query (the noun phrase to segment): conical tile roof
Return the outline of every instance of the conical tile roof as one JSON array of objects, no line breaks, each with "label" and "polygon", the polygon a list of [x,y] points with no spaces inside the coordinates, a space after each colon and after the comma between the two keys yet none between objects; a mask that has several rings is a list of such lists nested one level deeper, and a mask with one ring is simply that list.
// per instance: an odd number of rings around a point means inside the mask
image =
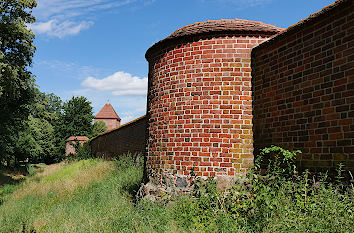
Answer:
[{"label": "conical tile roof", "polygon": [[118,119],[119,121],[121,120],[117,113],[116,112],[113,107],[110,103],[106,103],[103,107],[95,117],[95,119]]}]

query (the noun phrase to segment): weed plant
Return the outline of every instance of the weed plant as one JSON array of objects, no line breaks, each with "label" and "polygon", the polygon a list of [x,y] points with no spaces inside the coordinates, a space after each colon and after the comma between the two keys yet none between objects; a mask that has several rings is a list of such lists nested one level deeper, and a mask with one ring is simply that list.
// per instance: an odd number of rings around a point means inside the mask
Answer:
[{"label": "weed plant", "polygon": [[[310,178],[308,170],[299,176],[295,163],[295,158],[299,151],[292,152],[273,146],[263,149],[257,160],[254,168],[244,178],[238,179],[235,185],[226,192],[219,191],[214,179],[203,180],[197,178],[192,198],[183,198],[176,203],[175,217],[179,223],[179,227],[192,231],[196,230],[204,232],[352,232],[354,223],[353,213],[354,209],[353,187],[346,188],[339,184],[328,183],[327,174],[322,174],[316,181],[315,177]],[[263,157],[271,157],[265,175],[262,171]],[[338,174],[344,173],[340,168]]]},{"label": "weed plant", "polygon": [[81,144],[79,140],[75,139],[75,143],[71,143],[72,146],[74,147],[76,154],[71,154],[67,155],[67,160],[70,161],[85,160],[93,158],[91,150],[91,146],[90,146],[89,142],[84,142],[86,143]]},{"label": "weed plant", "polygon": [[354,223],[353,214],[353,190],[336,183],[329,183],[325,174],[318,178],[312,178],[308,172],[298,175],[294,161],[296,153],[274,148],[264,150],[262,156],[267,157],[271,152],[278,161],[274,161],[266,173],[262,173],[257,160],[257,166],[243,178],[238,179],[235,185],[224,193],[218,190],[214,179],[196,179],[194,192],[189,196],[184,196],[167,204],[153,203],[147,200],[136,201],[135,196],[141,184],[143,173],[143,159],[127,156],[115,161],[107,161],[92,159],[77,161],[71,163],[48,166],[43,173],[31,177],[0,205],[0,232],[140,232],[352,232]]}]

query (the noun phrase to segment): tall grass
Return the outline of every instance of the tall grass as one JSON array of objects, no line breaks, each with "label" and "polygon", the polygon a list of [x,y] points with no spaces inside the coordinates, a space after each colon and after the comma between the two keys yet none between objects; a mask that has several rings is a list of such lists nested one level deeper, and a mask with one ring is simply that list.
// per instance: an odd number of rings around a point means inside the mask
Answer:
[{"label": "tall grass", "polygon": [[[238,180],[232,188],[226,192],[220,192],[217,188],[216,182],[212,179],[206,180],[197,179],[192,197],[183,198],[176,202],[176,209],[175,216],[181,227],[192,231],[196,229],[203,232],[324,232],[353,232],[354,220],[354,194],[352,186],[346,187],[339,183],[329,183],[326,174],[322,174],[319,178],[310,177],[308,170],[299,176],[295,163],[295,157],[298,151],[290,152],[275,146],[263,149],[254,169],[243,178]],[[273,157],[269,162],[266,173],[261,172],[262,157]],[[340,168],[338,174],[344,172]]]},{"label": "tall grass", "polygon": [[[125,158],[115,162],[109,162],[93,159],[74,162],[68,165],[64,165],[58,170],[39,179],[31,178],[24,186],[20,188],[0,206],[0,232],[20,232],[24,230],[40,232],[127,232],[136,231],[140,232],[163,231],[169,231],[174,229],[173,225],[164,224],[168,222],[172,223],[167,210],[162,205],[145,202],[134,204],[135,194],[141,183],[143,172],[141,163],[136,165],[133,159]],[[82,184],[72,188],[66,187],[74,180]],[[99,175],[105,172],[105,176]]]},{"label": "tall grass", "polygon": [[251,177],[242,180],[226,193],[221,193],[216,187],[215,180],[197,181],[195,190],[191,196],[182,197],[166,205],[159,203],[154,203],[144,200],[139,201],[135,200],[135,195],[141,184],[143,173],[142,161],[127,157],[119,160],[110,162],[94,159],[84,160],[67,164],[58,164],[49,166],[40,174],[31,177],[11,195],[7,196],[0,208],[0,232],[183,232],[337,232],[352,232],[353,220],[353,198],[352,193],[337,189],[337,187],[325,182],[315,183],[311,182],[308,176],[299,176],[295,179],[275,179],[270,176],[266,177],[253,172]]}]

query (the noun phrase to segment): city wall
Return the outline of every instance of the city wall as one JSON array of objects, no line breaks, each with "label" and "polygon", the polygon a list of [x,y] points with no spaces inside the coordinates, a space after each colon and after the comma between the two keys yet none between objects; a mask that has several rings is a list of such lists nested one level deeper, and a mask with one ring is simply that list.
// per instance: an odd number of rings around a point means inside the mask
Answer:
[{"label": "city wall", "polygon": [[254,137],[255,154],[262,148],[272,145],[277,145],[290,150],[301,150],[302,152],[298,159],[299,167],[320,170],[335,167],[339,163],[343,163],[349,168],[354,168],[354,29],[353,1],[339,1],[307,19],[293,26],[284,32],[254,48],[252,52],[252,78]]},{"label": "city wall", "polygon": [[335,167],[340,162],[344,163],[347,169],[354,169],[354,62],[353,64],[354,33],[353,0],[340,0],[285,30],[258,22],[243,20],[229,21],[221,20],[193,24],[178,30],[169,37],[157,43],[148,50],[146,57],[149,62],[149,79],[147,115],[117,129],[101,135],[91,141],[92,149],[95,156],[109,158],[128,152],[143,152],[146,156],[146,175],[154,185],[161,185],[162,180],[167,180],[168,185],[182,188],[188,184],[185,178],[193,170],[197,175],[206,177],[221,176],[233,177],[246,172],[261,148],[272,145],[276,145],[292,150],[299,150],[303,152],[298,159],[299,167],[321,170]]},{"label": "city wall", "polygon": [[104,133],[96,137],[90,141],[91,148],[93,156],[101,158],[110,159],[116,158],[121,155],[130,153],[132,154],[137,153],[144,154],[146,145],[146,136],[147,120],[146,116],[142,116],[142,117],[123,125],[118,128]]}]

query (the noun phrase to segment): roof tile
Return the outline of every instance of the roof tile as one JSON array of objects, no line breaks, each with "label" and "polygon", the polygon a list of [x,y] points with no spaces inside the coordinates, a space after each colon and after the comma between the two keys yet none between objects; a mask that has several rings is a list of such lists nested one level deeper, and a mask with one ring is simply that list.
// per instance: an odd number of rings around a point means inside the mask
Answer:
[{"label": "roof tile", "polygon": [[242,31],[255,32],[253,31],[260,32],[272,32],[277,33],[285,29],[281,28],[272,25],[266,24],[262,22],[240,19],[222,19],[220,20],[209,20],[205,22],[197,22],[191,25],[184,26],[184,27],[177,30],[164,40],[170,39],[183,36],[199,34],[210,32],[221,31]]},{"label": "roof tile", "polygon": [[68,141],[74,141],[76,139],[80,141],[85,141],[89,140],[89,138],[85,136],[72,136],[67,139],[65,140]]},{"label": "roof tile", "polygon": [[103,107],[95,117],[95,119],[118,119],[120,121],[121,119],[115,111],[113,107],[110,103],[106,103]]},{"label": "roof tile", "polygon": [[156,48],[161,46],[168,41],[181,37],[196,35],[205,34],[216,32],[251,32],[274,34],[276,34],[286,29],[277,27],[273,25],[266,24],[262,22],[257,21],[253,21],[241,19],[223,19],[219,20],[210,20],[203,22],[197,22],[193,24],[185,26],[175,31],[171,35],[164,39],[156,43],[147,50],[146,55],[147,58],[149,53]]}]

